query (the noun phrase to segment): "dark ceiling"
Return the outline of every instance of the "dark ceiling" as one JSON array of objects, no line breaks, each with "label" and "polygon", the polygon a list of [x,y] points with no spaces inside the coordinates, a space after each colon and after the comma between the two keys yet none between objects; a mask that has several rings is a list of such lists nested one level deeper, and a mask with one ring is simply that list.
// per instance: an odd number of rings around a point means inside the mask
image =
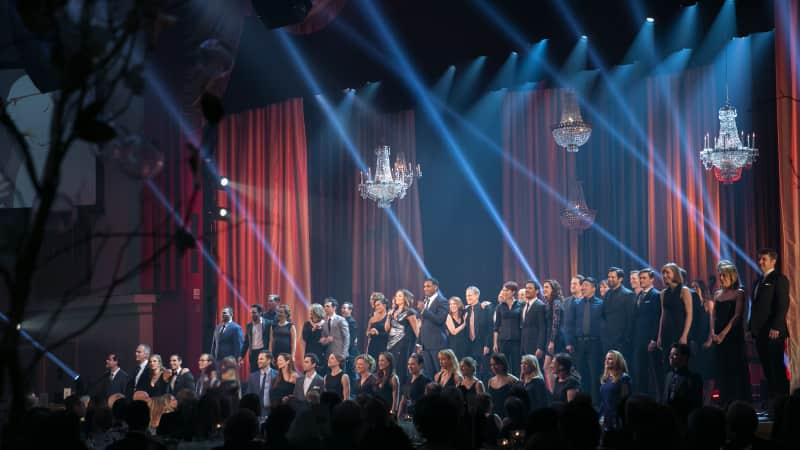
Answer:
[{"label": "dark ceiling", "polygon": [[[505,29],[517,29],[517,34],[531,44],[548,38],[547,57],[557,68],[565,60],[581,33],[589,36],[590,43],[606,66],[619,65],[648,15],[656,19],[656,43],[662,55],[678,50],[687,43],[670,42],[668,37],[683,8],[696,3],[676,0],[483,0],[513,25],[501,27],[487,17],[487,13],[476,6],[477,0],[349,0],[338,17],[323,30],[309,35],[292,35],[292,39],[320,85],[318,90],[333,95],[348,87],[357,88],[369,81],[382,81],[383,103],[393,106],[402,105],[408,98],[396,77],[343,30],[350,29],[372,46],[380,47],[375,26],[366,19],[361,1],[375,2],[386,17],[395,36],[407,52],[419,73],[429,82],[435,81],[449,65],[463,66],[479,56],[487,55],[486,72],[491,73],[502,65],[512,51],[524,52]],[[297,71],[277,37],[277,31],[266,29],[256,17],[247,17],[235,68],[225,101],[230,112],[261,106],[288,98],[315,94]],[[735,34],[741,36],[774,28],[772,0],[737,0],[735,4],[737,21]],[[698,34],[689,46],[698,46],[725,2],[709,0],[697,4],[699,17]],[[562,12],[571,11],[573,28]]]}]

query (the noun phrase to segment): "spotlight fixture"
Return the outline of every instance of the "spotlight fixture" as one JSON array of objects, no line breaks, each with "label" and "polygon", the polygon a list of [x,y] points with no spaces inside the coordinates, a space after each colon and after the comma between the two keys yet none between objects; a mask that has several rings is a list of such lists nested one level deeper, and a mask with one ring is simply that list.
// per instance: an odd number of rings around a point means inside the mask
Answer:
[{"label": "spotlight fixture", "polygon": [[656,20],[652,17],[647,17],[646,20],[648,23],[654,23],[655,21]]},{"label": "spotlight fixture", "polygon": [[581,35],[581,39],[584,40],[588,40],[588,36],[586,35]]},{"label": "spotlight fixture", "polygon": [[231,217],[230,211],[228,208],[224,207],[216,207],[214,211],[213,212],[214,215],[216,220],[227,221],[229,221]]},{"label": "spotlight fixture", "polygon": [[222,176],[219,178],[219,182],[218,184],[220,188],[224,188],[228,187],[230,182],[228,178],[224,176]]}]

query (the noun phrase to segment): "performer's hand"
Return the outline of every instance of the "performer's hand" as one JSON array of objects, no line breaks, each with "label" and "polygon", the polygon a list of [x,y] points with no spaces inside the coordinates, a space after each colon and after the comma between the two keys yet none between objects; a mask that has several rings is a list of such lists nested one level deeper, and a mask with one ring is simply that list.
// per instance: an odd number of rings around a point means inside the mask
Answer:
[{"label": "performer's hand", "polygon": [[685,336],[681,336],[680,340],[679,338],[679,343],[682,344],[688,344],[688,338]]},{"label": "performer's hand", "polygon": [[415,352],[418,353],[422,352],[422,346],[420,344],[416,344],[415,347]]},{"label": "performer's hand", "polygon": [[651,340],[648,345],[648,351],[651,352],[655,351],[658,349],[657,344],[656,342]]},{"label": "performer's hand", "polygon": [[481,309],[486,309],[490,304],[490,302],[486,301],[482,302],[480,304]]},{"label": "performer's hand", "polygon": [[703,347],[707,349],[710,348],[713,342],[713,338],[711,336],[710,338],[706,340],[706,341],[703,345]]},{"label": "performer's hand", "polygon": [[770,329],[769,334],[769,338],[775,340],[773,339],[778,339],[780,336],[780,331],[775,329]]},{"label": "performer's hand", "polygon": [[554,352],[554,344],[555,343],[552,342],[548,343],[547,350],[548,353],[553,354]]},{"label": "performer's hand", "polygon": [[570,353],[574,353],[574,347],[571,345],[567,345],[566,348],[566,350]]},{"label": "performer's hand", "polygon": [[483,355],[487,355],[490,351],[490,348],[488,346],[484,346],[483,349]]},{"label": "performer's hand", "polygon": [[662,349],[662,340],[660,336],[659,336],[656,342],[656,346],[658,349]]}]

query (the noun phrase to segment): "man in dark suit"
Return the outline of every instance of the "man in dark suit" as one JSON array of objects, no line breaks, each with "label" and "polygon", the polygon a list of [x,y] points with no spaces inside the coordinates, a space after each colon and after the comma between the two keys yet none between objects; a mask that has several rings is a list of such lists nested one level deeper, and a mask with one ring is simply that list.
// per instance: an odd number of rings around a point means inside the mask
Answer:
[{"label": "man in dark suit", "polygon": [[116,353],[108,353],[105,363],[106,371],[103,384],[102,393],[105,398],[117,393],[125,394],[129,381],[129,375],[119,367],[118,357]]},{"label": "man in dark suit", "polygon": [[191,391],[195,391],[195,380],[190,370],[182,367],[182,356],[175,354],[171,355],[169,360],[170,372],[169,371],[170,376],[168,384],[168,392],[174,395],[178,393],[182,390],[187,389]]},{"label": "man in dark suit", "polygon": [[674,343],[670,350],[669,359],[671,370],[665,377],[663,403],[671,409],[679,424],[685,429],[689,414],[694,410],[702,406],[703,381],[700,375],[689,371],[689,361],[691,354],[690,347],[686,344]]},{"label": "man in dark suit", "polygon": [[656,345],[661,314],[660,292],[653,287],[655,272],[650,268],[645,268],[638,271],[640,291],[637,295],[634,314],[634,328],[632,343],[632,373],[634,380],[634,392],[647,394],[657,399],[661,398],[661,382],[664,371],[661,354]]},{"label": "man in dark suit", "polygon": [[280,299],[279,295],[275,294],[268,294],[265,301],[264,312],[262,313],[262,317],[271,323],[277,322],[277,308],[280,303]]},{"label": "man in dark suit", "polygon": [[309,353],[305,355],[302,364],[304,376],[296,379],[294,394],[295,399],[298,400],[304,401],[309,391],[316,388],[321,392],[324,390],[324,380],[317,372],[317,367],[319,363],[318,357],[314,354]]},{"label": "man in dark suit", "polygon": [[212,357],[215,361],[221,361],[225,358],[231,356],[236,358],[240,355],[241,349],[243,343],[242,330],[240,326],[232,320],[233,316],[233,311],[231,307],[225,307],[222,311],[222,322],[216,326],[213,334],[210,353]]},{"label": "man in dark suit", "polygon": [[148,364],[151,351],[151,347],[145,344],[141,344],[137,346],[135,353],[135,358],[137,366],[129,380],[126,390],[126,397],[131,398],[133,397],[133,393],[137,391],[146,391],[149,386],[149,382],[151,377],[149,365]]},{"label": "man in dark suit", "polygon": [[466,290],[465,296],[467,303],[465,321],[467,328],[466,332],[468,341],[467,352],[479,365],[478,370],[478,375],[481,376],[488,374],[488,364],[487,360],[492,346],[493,327],[492,322],[493,309],[482,307],[480,303],[480,290],[474,286],[469,286]]},{"label": "man in dark suit", "polygon": [[571,313],[568,317],[567,332],[567,350],[574,355],[575,362],[582,379],[582,391],[591,393],[593,403],[599,406],[599,382],[602,372],[601,370],[604,358],[601,338],[603,327],[603,300],[595,296],[598,281],[591,277],[586,277],[581,284],[582,297],[574,300]]},{"label": "man in dark suit", "polygon": [[524,296],[520,294],[520,298],[523,302],[521,310],[521,326],[520,355],[532,354],[539,360],[540,367],[543,367],[544,354],[547,347],[546,336],[546,329],[547,325],[546,316],[546,306],[539,298],[540,287],[538,283],[532,280],[527,280],[525,287]]},{"label": "man in dark suit", "polygon": [[774,406],[774,402],[789,393],[789,384],[786,377],[786,369],[784,363],[784,344],[788,334],[786,317],[789,306],[789,282],[786,276],[776,271],[777,257],[777,251],[770,249],[761,249],[759,253],[758,263],[763,275],[756,282],[753,289],[749,329],[755,341],[760,360],[767,382],[769,393],[768,405],[770,409]]},{"label": "man in dark suit", "polygon": [[271,368],[272,354],[267,350],[260,350],[257,356],[257,363],[256,370],[251,372],[248,379],[245,391],[248,394],[255,394],[259,396],[262,408],[262,416],[268,415],[271,402],[270,401],[269,392],[273,381],[279,375],[276,369]]},{"label": "man in dark suit", "polygon": [[249,361],[251,370],[257,368],[257,359],[261,350],[269,349],[270,328],[272,323],[263,317],[263,308],[258,304],[251,305],[251,321],[246,326],[244,339],[239,358],[240,363],[246,355],[249,355]]},{"label": "man in dark suit", "polygon": [[423,291],[425,295],[424,304],[421,314],[421,325],[418,340],[423,358],[423,365],[425,373],[432,378],[440,369],[437,353],[446,346],[445,322],[448,312],[448,302],[439,291],[439,282],[434,278],[427,278],[423,284]]},{"label": "man in dark suit", "polygon": [[521,304],[515,298],[519,291],[519,287],[517,283],[513,281],[507,281],[504,284],[498,296],[498,305],[495,310],[493,352],[496,353],[503,353],[508,359],[511,373],[515,374],[519,374],[520,357],[521,319]]},{"label": "man in dark suit", "polygon": [[603,298],[605,326],[603,336],[604,351],[616,350],[627,356],[631,354],[630,345],[632,337],[634,311],[636,306],[634,293],[623,285],[624,271],[617,267],[610,267],[608,271],[608,276],[607,280],[609,289]]}]

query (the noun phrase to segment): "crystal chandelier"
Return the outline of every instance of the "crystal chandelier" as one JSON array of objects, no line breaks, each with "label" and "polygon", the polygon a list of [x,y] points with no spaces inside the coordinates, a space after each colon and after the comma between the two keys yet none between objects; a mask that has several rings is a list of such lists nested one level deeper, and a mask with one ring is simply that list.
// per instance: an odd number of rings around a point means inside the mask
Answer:
[{"label": "crystal chandelier", "polygon": [[561,121],[552,127],[552,134],[556,143],[561,147],[565,148],[569,152],[576,152],[587,142],[591,135],[592,129],[591,125],[583,121],[575,92],[567,89],[563,94],[562,103]]},{"label": "crystal chandelier", "polygon": [[390,156],[391,150],[389,146],[381,146],[375,149],[376,163],[374,178],[370,168],[366,172],[360,171],[359,191],[362,198],[376,201],[379,208],[388,208],[394,199],[402,199],[415,178],[421,177],[421,170],[418,163],[414,168],[411,163],[405,161],[402,153],[398,153],[393,168],[390,164]]},{"label": "crystal chandelier", "polygon": [[755,134],[740,135],[737,129],[736,121],[737,113],[735,109],[726,98],[726,102],[719,110],[718,116],[720,124],[719,135],[713,139],[713,148],[711,144],[711,137],[707,134],[704,139],[704,149],[699,153],[706,170],[713,170],[716,179],[723,184],[732,184],[741,178],[743,168],[749,168],[758,156],[758,150],[755,146]]},{"label": "crystal chandelier", "polygon": [[570,193],[568,201],[569,205],[561,211],[560,216],[562,225],[571,230],[581,232],[592,226],[594,222],[596,214],[596,210],[589,208],[586,202],[583,189],[582,182],[576,181]]}]

